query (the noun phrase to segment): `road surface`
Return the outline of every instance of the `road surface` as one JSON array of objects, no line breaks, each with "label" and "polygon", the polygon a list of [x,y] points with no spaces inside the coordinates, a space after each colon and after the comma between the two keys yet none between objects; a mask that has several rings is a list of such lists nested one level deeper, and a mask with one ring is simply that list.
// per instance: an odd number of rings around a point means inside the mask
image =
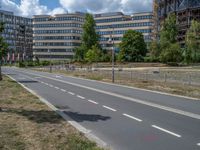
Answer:
[{"label": "road surface", "polygon": [[77,122],[82,127],[86,129],[93,135],[105,142],[110,149],[123,150],[200,150],[200,101],[184,97],[181,97],[133,88],[94,81],[59,75],[22,69],[6,67],[2,69],[4,74],[9,75],[17,81],[33,91],[63,112],[67,115],[69,119]]}]

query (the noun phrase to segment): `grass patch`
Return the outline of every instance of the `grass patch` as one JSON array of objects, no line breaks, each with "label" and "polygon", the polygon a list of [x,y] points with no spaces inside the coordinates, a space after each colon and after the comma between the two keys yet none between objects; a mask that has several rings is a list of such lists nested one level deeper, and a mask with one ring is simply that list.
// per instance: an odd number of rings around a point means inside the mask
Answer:
[{"label": "grass patch", "polygon": [[0,149],[11,150],[9,149],[22,150],[44,149],[53,150],[86,150],[100,150],[95,143],[88,140],[84,135],[79,132],[53,111],[44,104],[38,100],[38,98],[29,93],[18,84],[7,77],[4,77],[4,80],[0,82],[0,107],[4,110],[0,112]]}]

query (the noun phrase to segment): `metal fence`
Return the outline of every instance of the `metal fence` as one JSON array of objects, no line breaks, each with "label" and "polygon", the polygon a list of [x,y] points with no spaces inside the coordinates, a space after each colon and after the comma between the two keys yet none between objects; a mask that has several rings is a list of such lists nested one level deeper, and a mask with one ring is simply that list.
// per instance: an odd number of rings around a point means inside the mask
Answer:
[{"label": "metal fence", "polygon": [[[127,70],[119,69],[119,68],[115,70],[115,80],[135,80],[152,81],[177,83],[184,84],[200,86],[200,71],[189,71],[169,70],[162,69],[156,70],[152,69],[154,70],[149,69],[145,70]],[[69,68],[54,66],[53,69],[55,71],[60,71],[68,73],[73,73],[78,75],[79,74],[84,76],[91,75],[99,77],[106,79],[111,79],[112,75],[112,71],[110,70],[104,70],[96,68],[74,68],[76,67]],[[41,68],[47,70],[50,69],[47,67],[45,68]]]}]

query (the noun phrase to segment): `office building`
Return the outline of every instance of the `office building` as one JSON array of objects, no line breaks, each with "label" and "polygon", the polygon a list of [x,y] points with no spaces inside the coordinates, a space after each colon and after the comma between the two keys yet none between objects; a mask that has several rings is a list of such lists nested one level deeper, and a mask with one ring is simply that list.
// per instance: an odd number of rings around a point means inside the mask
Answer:
[{"label": "office building", "polygon": [[[32,19],[19,16],[15,16],[13,12],[6,11],[2,10],[0,10],[0,22],[4,22],[5,23],[4,26],[5,28],[2,34],[1,35],[9,45],[8,51],[8,55],[11,56],[12,56],[12,62],[13,61],[25,59],[31,59],[32,55]],[[11,61],[11,60],[7,60],[10,61]]]},{"label": "office building", "polygon": [[94,16],[96,23],[96,30],[97,32],[100,36],[100,43],[103,49],[111,49],[113,43],[109,42],[109,39],[112,35],[113,42],[116,49],[118,46],[118,45],[122,40],[123,35],[130,29],[130,30],[134,30],[143,33],[144,37],[146,43],[149,43],[151,41],[152,31],[152,18],[153,16],[151,12],[135,13],[131,15],[124,15],[123,13],[119,12],[113,12],[115,13],[111,13],[95,14]]},{"label": "office building", "polygon": [[179,43],[183,46],[185,45],[185,39],[186,33],[191,24],[192,19],[193,20],[197,20],[200,21],[200,0],[154,0],[153,8],[154,10],[154,38],[159,38],[158,35],[159,30],[160,32],[161,26],[162,24],[165,19],[170,13],[174,13],[176,14],[178,29],[178,35],[177,39]]},{"label": "office building", "polygon": [[75,12],[77,13],[62,14],[58,14],[54,16],[46,15],[39,15],[33,16],[33,53],[35,57],[39,58],[39,60],[64,60],[73,58],[74,53],[73,50],[77,47],[81,45],[81,37],[83,30],[82,31],[82,26],[84,22],[84,15],[83,13]]}]

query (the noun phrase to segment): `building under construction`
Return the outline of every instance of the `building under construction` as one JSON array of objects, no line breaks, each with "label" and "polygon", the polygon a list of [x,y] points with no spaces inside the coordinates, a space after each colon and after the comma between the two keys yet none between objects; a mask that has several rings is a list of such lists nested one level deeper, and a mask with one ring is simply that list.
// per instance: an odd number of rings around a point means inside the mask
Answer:
[{"label": "building under construction", "polygon": [[185,41],[185,36],[188,28],[190,27],[192,19],[193,20],[199,20],[200,22],[200,0],[154,0],[153,8],[154,10],[154,23],[155,27],[154,32],[154,38],[158,38],[158,33],[161,27],[162,23],[165,19],[170,13],[175,13],[177,17],[177,22],[179,33],[178,37],[177,38],[181,45],[184,45]]}]

